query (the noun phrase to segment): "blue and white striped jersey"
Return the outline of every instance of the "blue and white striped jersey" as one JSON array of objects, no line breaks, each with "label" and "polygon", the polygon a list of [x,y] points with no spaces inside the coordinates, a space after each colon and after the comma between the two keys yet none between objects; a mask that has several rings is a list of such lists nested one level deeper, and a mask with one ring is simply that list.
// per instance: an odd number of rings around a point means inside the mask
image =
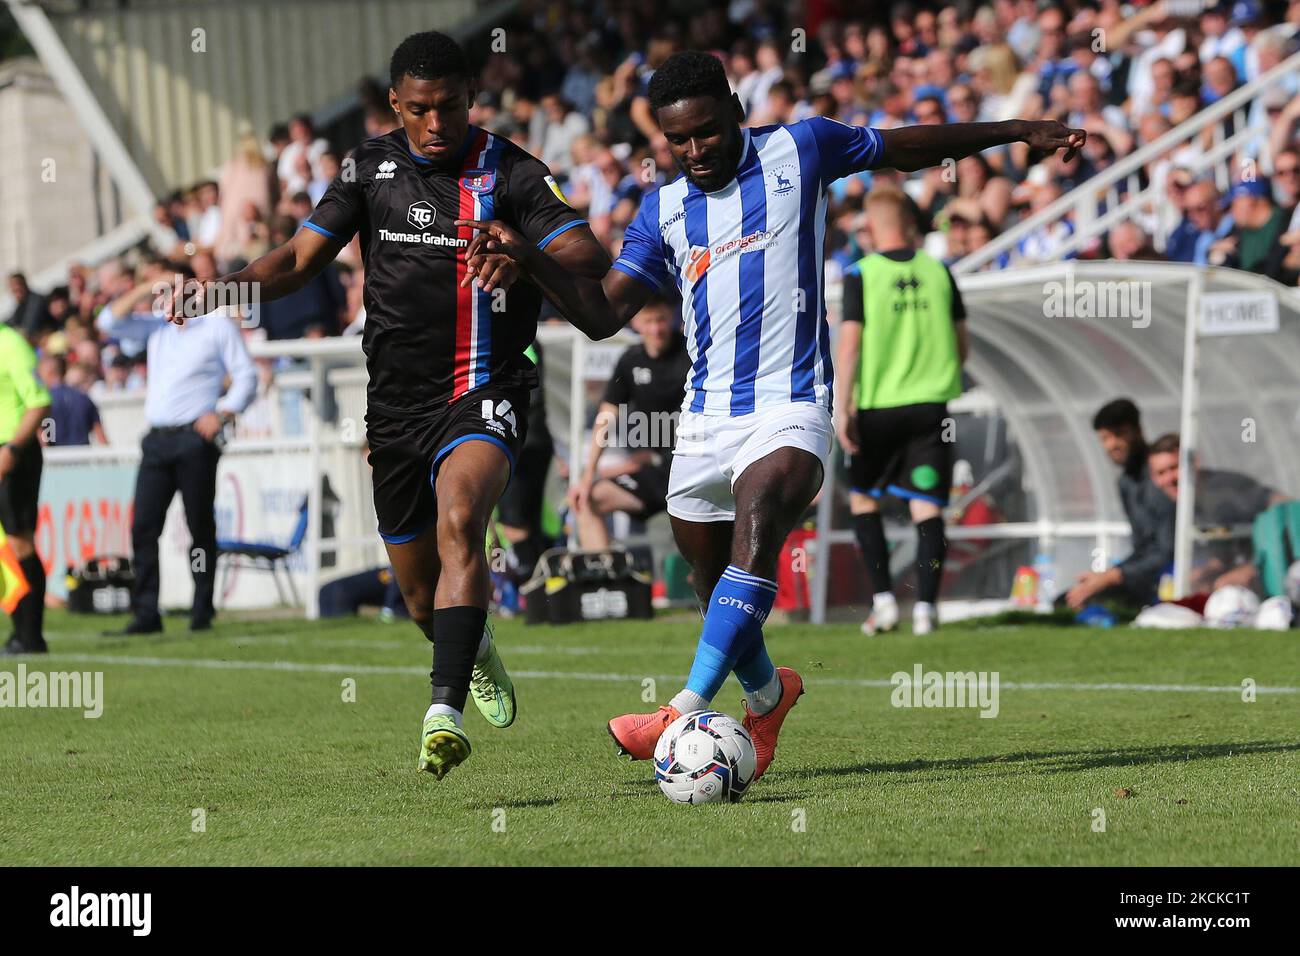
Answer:
[{"label": "blue and white striped jersey", "polygon": [[830,408],[833,376],[822,285],[828,185],[838,178],[879,165],[884,150],[880,136],[873,128],[848,126],[821,116],[793,124],[744,129],[741,158],[735,178],[725,188],[706,194],[683,176],[645,196],[614,266],[658,289],[672,275],[681,293],[691,367],[683,408],[708,414],[740,415],[773,405],[809,401]]}]

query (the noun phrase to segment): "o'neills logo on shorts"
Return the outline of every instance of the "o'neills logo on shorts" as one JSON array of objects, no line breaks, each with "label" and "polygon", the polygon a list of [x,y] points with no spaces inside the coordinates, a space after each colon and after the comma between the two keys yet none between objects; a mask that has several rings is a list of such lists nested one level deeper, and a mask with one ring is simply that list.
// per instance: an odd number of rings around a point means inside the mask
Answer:
[{"label": "o'neills logo on shorts", "polygon": [[717,244],[711,247],[694,246],[690,248],[684,273],[688,281],[695,283],[713,266],[735,255],[766,249],[776,240],[776,233],[766,230],[761,230],[751,234]]}]

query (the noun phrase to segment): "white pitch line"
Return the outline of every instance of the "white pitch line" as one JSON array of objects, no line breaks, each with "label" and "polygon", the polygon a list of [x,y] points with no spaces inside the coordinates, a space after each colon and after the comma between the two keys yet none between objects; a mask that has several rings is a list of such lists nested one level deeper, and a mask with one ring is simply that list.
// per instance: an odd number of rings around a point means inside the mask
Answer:
[{"label": "white pitch line", "polygon": [[[252,670],[295,672],[355,674],[359,673],[427,676],[426,668],[410,666],[208,659],[204,658],[177,658],[51,653],[47,659],[51,661],[155,667],[188,667],[202,669]],[[999,688],[1010,690],[1114,691],[1140,693],[1180,692],[1185,693],[1241,693],[1243,687],[1186,684],[1024,682],[1000,681]],[[514,676],[525,679],[612,682],[639,682],[649,676],[657,680],[679,681],[686,679],[682,674],[658,675],[555,671],[522,671],[513,671]],[[895,687],[895,681],[880,679],[825,678],[809,678],[808,684],[878,688]],[[1284,686],[1256,686],[1256,692],[1263,694],[1300,694],[1300,687]]]}]

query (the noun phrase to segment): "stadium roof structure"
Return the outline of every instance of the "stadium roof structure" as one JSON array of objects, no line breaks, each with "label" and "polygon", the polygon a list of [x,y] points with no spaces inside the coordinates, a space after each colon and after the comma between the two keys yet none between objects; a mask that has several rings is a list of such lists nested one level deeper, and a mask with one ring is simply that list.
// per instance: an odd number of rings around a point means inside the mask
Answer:
[{"label": "stadium roof structure", "polygon": [[1193,371],[1199,419],[1194,450],[1204,466],[1242,472],[1281,491],[1300,493],[1300,293],[1266,278],[1236,270],[1159,262],[1079,261],[961,276],[957,279],[970,316],[971,352],[967,367],[973,378],[994,396],[1017,440],[1038,521],[1123,521],[1114,467],[1106,458],[1090,425],[1097,408],[1115,397],[1130,397],[1140,408],[1147,440],[1180,428],[1187,322],[1200,311],[1196,299],[1204,293],[1266,293],[1277,299],[1278,331],[1269,333],[1199,336]]}]

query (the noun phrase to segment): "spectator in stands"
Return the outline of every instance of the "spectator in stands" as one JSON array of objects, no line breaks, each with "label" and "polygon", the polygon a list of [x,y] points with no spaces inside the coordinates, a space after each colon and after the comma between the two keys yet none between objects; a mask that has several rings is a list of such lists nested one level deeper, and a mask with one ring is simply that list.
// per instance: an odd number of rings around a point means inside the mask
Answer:
[{"label": "spectator in stands", "polygon": [[145,412],[150,430],[144,436],[133,505],[132,546],[136,574],[132,596],[132,618],[120,634],[161,633],[163,626],[158,604],[159,584],[158,541],[167,511],[177,490],[181,493],[192,543],[190,564],[195,586],[190,619],[190,631],[209,631],[215,612],[213,601],[217,557],[215,513],[216,473],[224,429],[254,399],[258,375],[235,322],[220,310],[184,320],[184,325],[173,324],[156,314],[136,314],[137,302],[130,295],[106,305],[97,322],[107,335],[146,339],[149,368]]},{"label": "spectator in stands", "polygon": [[1245,37],[1238,27],[1228,25],[1232,4],[1227,2],[1220,2],[1203,10],[1200,17],[1199,24],[1203,39],[1198,50],[1199,58],[1202,63],[1208,63],[1217,57],[1230,57],[1245,44]]},{"label": "spectator in stands", "polygon": [[228,221],[223,218],[223,242],[214,250],[225,271],[237,271],[238,263],[246,263],[259,257],[270,249],[269,230],[258,205],[251,200],[246,202],[233,219]]},{"label": "spectator in stands", "polygon": [[45,445],[52,446],[90,445],[93,436],[95,443],[103,445],[108,443],[101,423],[98,408],[82,389],[67,384],[64,380],[69,368],[63,355],[45,355],[38,362],[38,373],[50,396],[50,415],[38,434]]},{"label": "spectator in stands", "polygon": [[[1067,218],[1044,224],[1031,232],[1020,241],[1018,248],[1019,255],[1029,261],[1040,261],[1052,259],[1060,255],[1061,247],[1075,234],[1071,220]],[[1031,216],[1048,207],[1062,195],[1062,187],[1044,176],[1037,182],[1026,183],[1023,195],[1028,195],[1029,207],[1027,215]],[[1067,253],[1063,258],[1076,258],[1076,252]]]},{"label": "spectator in stands", "polygon": [[[1259,514],[1271,506],[1289,500],[1288,495],[1260,484],[1252,478],[1239,472],[1207,469],[1194,460],[1195,499],[1194,520],[1197,525],[1228,528],[1251,525]],[[1213,543],[1209,548],[1209,558],[1193,570],[1193,591],[1211,590],[1233,584],[1254,588],[1258,578],[1257,569],[1250,559],[1249,548],[1234,547],[1234,542]],[[1180,474],[1180,437],[1176,432],[1159,437],[1148,449],[1150,475],[1154,484],[1173,502],[1177,500]]]},{"label": "spectator in stands", "polygon": [[1287,223],[1287,214],[1273,203],[1270,182],[1263,178],[1238,182],[1229,193],[1233,226],[1226,237],[1216,241],[1211,245],[1208,257],[1209,264],[1227,266],[1253,272],[1263,272],[1270,255],[1276,248]]},{"label": "spectator in stands", "polygon": [[[282,196],[291,196],[307,189],[316,163],[328,148],[328,142],[317,136],[310,116],[301,113],[288,123],[289,140],[279,155],[276,166]],[[301,157],[307,160],[306,174],[299,162]]]},{"label": "spectator in stands", "polygon": [[1232,216],[1224,213],[1218,191],[1212,180],[1208,178],[1192,182],[1184,191],[1185,216],[1171,237],[1166,249],[1166,255],[1172,261],[1190,262],[1200,265],[1207,265],[1212,247],[1231,233],[1233,226]]},{"label": "spectator in stands", "polygon": [[15,307],[6,322],[23,334],[32,343],[42,331],[52,325],[45,297],[33,291],[23,273],[16,272],[9,275],[9,290],[15,301]]},{"label": "spectator in stands", "polygon": [[1110,229],[1105,240],[1109,248],[1110,258],[1121,261],[1146,260],[1161,258],[1155,251],[1148,237],[1134,221],[1122,221]]},{"label": "spectator in stands", "polygon": [[1079,576],[1064,598],[1069,607],[1078,610],[1090,602],[1112,600],[1139,608],[1155,601],[1160,577],[1173,560],[1174,524],[1175,513],[1173,502],[1151,482],[1148,464],[1147,444],[1143,436],[1139,410],[1130,399],[1117,399],[1102,407],[1094,417],[1093,426],[1107,455],[1121,470],[1118,486],[1120,498],[1131,529],[1132,552],[1125,560],[1101,572],[1089,571]]},{"label": "spectator in stands", "polygon": [[70,294],[67,286],[60,286],[51,290],[46,299],[46,304],[51,326],[55,328],[62,328],[72,314]]},{"label": "spectator in stands", "polygon": [[557,175],[566,175],[572,164],[572,145],[576,138],[589,131],[590,123],[584,115],[574,110],[570,104],[557,94],[551,94],[541,98],[540,107],[544,120],[543,130],[535,155]]},{"label": "spectator in stands", "polygon": [[1227,57],[1219,56],[1206,63],[1203,70],[1203,84],[1201,92],[1201,101],[1207,107],[1231,93],[1238,86],[1238,79],[1234,65]]},{"label": "spectator in stands", "polygon": [[341,173],[341,164],[338,155],[331,151],[327,151],[322,154],[316,168],[315,175],[308,187],[307,191],[310,197],[313,207],[317,204],[330,184]]},{"label": "spectator in stands", "polygon": [[1120,107],[1105,104],[1099,80],[1089,72],[1076,71],[1069,77],[1068,84],[1070,110],[1066,121],[1069,126],[1083,128],[1089,133],[1089,142],[1096,136],[1102,136],[1118,154],[1126,154],[1132,149],[1133,137],[1129,130],[1128,117]]},{"label": "spectator in stands", "polygon": [[213,250],[221,237],[222,216],[219,187],[217,183],[209,181],[200,184],[195,191],[196,208],[196,216],[192,226],[193,241],[196,247],[202,250]]},{"label": "spectator in stands", "polygon": [[128,391],[143,386],[143,381],[133,381],[132,375],[133,369],[133,364],[130,358],[119,352],[109,360],[103,381],[92,387],[91,396],[97,397],[106,393],[115,393]]},{"label": "spectator in stands", "polygon": [[300,191],[289,196],[283,214],[289,216],[299,225],[311,216],[314,205],[309,193],[305,191]]},{"label": "spectator in stands", "polygon": [[168,204],[161,201],[154,206],[153,219],[161,234],[153,238],[153,246],[159,254],[167,256],[180,256],[184,254],[184,244],[188,239],[188,226],[183,219],[174,219]]},{"label": "spectator in stands", "polygon": [[219,257],[229,261],[246,256],[239,254],[250,241],[250,224],[263,223],[271,213],[272,205],[269,165],[260,144],[250,131],[241,136],[235,155],[222,170],[219,187],[221,226],[216,245]]},{"label": "spectator in stands", "polygon": [[1275,153],[1273,161],[1273,193],[1276,203],[1284,212],[1288,220],[1287,233],[1300,229],[1300,149],[1289,147]]},{"label": "spectator in stands", "polygon": [[[347,297],[336,269],[332,267],[325,269],[296,291],[275,300],[261,303],[256,308],[253,324],[265,330],[268,340],[304,338],[312,327],[317,327],[326,335],[337,335],[344,324],[344,313]],[[270,240],[271,247],[283,246],[297,230],[298,224],[290,216],[279,216],[273,221]]]},{"label": "spectator in stands", "polygon": [[[573,480],[567,496],[576,521],[579,542],[582,548],[597,549],[610,546],[606,517],[617,511],[645,519],[665,510],[675,420],[683,400],[690,363],[684,336],[680,330],[677,304],[661,295],[652,296],[633,320],[633,328],[642,336],[642,343],[625,351],[618,361],[600,405],[589,444],[583,472]],[[628,440],[626,463],[617,470],[603,472],[599,464],[604,451],[622,437]]]}]

